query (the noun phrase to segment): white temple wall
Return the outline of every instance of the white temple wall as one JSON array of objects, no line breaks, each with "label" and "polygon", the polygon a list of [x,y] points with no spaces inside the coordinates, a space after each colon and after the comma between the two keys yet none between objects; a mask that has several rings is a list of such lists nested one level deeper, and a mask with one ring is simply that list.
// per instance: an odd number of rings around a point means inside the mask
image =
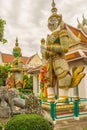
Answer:
[{"label": "white temple wall", "polygon": [[[81,82],[79,86],[79,93],[81,97],[86,98],[87,98],[87,65],[85,65],[85,67],[84,71],[86,75],[85,76]],[[82,92],[83,92],[83,93],[82,94]]]},{"label": "white temple wall", "polygon": [[39,90],[40,92],[39,84],[38,73],[34,74],[33,75],[33,93],[36,95],[34,96],[39,96]]}]

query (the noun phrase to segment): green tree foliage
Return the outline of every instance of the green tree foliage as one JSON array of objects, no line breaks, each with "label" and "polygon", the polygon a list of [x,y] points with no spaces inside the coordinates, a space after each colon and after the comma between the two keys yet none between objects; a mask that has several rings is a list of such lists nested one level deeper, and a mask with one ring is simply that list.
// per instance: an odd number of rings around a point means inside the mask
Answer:
[{"label": "green tree foliage", "polygon": [[29,78],[27,73],[26,72],[23,76],[23,81],[26,80],[26,84],[25,88],[28,89],[32,89],[33,85],[33,77],[31,75]]},{"label": "green tree foliage", "polygon": [[8,74],[8,72],[10,68],[10,64],[6,64],[4,65],[0,65],[0,86],[5,85]]},{"label": "green tree foliage", "polygon": [[0,124],[0,130],[2,130],[3,127],[1,123]]},{"label": "green tree foliage", "polygon": [[20,114],[22,115],[17,115],[12,118],[10,118],[12,119],[8,121],[6,125],[5,130],[51,130],[51,127],[48,121],[41,116],[36,114],[28,114],[30,115],[26,114]]},{"label": "green tree foliage", "polygon": [[29,78],[27,73],[26,72],[23,76],[23,88],[18,88],[19,92],[23,92],[20,94],[24,93],[25,94],[33,93],[33,77],[31,75]]},{"label": "green tree foliage", "polygon": [[5,85],[6,80],[7,76],[7,74],[6,67],[1,65],[0,66],[0,86]]},{"label": "green tree foliage", "polygon": [[7,41],[8,40],[4,39],[4,27],[6,23],[6,21],[1,18],[0,19],[0,40],[4,45]]}]

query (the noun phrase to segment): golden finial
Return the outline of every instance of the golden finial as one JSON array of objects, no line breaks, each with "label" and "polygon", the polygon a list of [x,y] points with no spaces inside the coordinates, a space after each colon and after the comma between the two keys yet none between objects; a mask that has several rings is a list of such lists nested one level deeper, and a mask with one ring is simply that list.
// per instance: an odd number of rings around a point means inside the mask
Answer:
[{"label": "golden finial", "polygon": [[52,7],[51,12],[53,13],[57,13],[57,7],[56,9],[54,0],[52,2]]},{"label": "golden finial", "polygon": [[[18,38],[16,37],[15,47],[13,49],[13,53],[14,57],[18,57],[22,56],[21,50],[18,43]],[[16,54],[14,53],[17,52]],[[18,56],[17,54],[18,52]]]},{"label": "golden finial", "polygon": [[45,39],[43,37],[41,40],[41,45],[45,45]]},{"label": "golden finial", "polygon": [[18,37],[16,37],[16,41],[15,45],[18,46]]},{"label": "golden finial", "polygon": [[52,2],[52,7],[54,8],[55,7],[55,3],[54,0]]}]

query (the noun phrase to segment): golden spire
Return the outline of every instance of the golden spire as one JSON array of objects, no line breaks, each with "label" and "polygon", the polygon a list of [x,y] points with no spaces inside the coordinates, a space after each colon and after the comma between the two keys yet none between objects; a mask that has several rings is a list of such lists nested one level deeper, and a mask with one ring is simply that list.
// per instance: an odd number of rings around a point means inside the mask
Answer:
[{"label": "golden spire", "polygon": [[16,37],[16,41],[15,46],[18,46],[18,37]]},{"label": "golden spire", "polygon": [[52,5],[51,3],[52,7],[51,12],[53,13],[57,13],[57,7],[56,9],[54,0],[52,0]]},{"label": "golden spire", "polygon": [[18,42],[18,38],[16,37],[15,47],[13,49],[13,53],[14,57],[18,57],[22,56],[21,49],[19,46]]},{"label": "golden spire", "polygon": [[41,40],[41,45],[45,45],[45,39],[43,37]]}]

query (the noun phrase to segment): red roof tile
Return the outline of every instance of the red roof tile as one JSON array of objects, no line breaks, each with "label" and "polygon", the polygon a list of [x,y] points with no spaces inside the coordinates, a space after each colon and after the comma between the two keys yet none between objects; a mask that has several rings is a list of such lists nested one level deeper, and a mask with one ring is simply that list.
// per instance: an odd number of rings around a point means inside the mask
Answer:
[{"label": "red roof tile", "polygon": [[81,57],[81,56],[78,51],[70,54],[66,54],[66,60],[70,60]]},{"label": "red roof tile", "polygon": [[71,31],[78,37],[80,36],[81,42],[87,43],[87,38],[83,32],[82,34],[82,31],[78,29],[67,24],[64,25],[67,26],[68,26]]},{"label": "red roof tile", "polygon": [[85,54],[87,57],[87,51],[83,51]]},{"label": "red roof tile", "polygon": [[[2,53],[2,59],[4,63],[10,62],[10,63],[14,60],[14,56],[9,54]],[[24,65],[26,63],[29,57],[22,57]]]}]

